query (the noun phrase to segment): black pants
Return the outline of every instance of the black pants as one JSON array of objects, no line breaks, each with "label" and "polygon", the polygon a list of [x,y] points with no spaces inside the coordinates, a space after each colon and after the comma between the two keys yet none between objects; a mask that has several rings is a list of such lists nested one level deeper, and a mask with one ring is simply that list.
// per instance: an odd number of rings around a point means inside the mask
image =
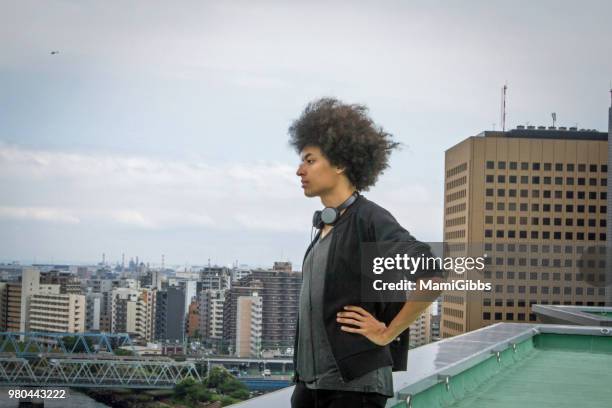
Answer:
[{"label": "black pants", "polygon": [[307,388],[303,381],[299,381],[295,387],[291,399],[291,408],[385,408],[387,397],[377,393],[328,390],[314,390]]}]

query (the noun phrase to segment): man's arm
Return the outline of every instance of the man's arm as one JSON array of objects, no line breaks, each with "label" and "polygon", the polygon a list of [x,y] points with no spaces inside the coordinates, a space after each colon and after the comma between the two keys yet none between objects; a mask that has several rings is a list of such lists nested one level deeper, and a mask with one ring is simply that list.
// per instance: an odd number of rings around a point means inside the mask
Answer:
[{"label": "man's arm", "polygon": [[[414,290],[414,297],[419,300],[410,300],[406,301],[401,309],[389,324],[389,326],[384,330],[385,344],[387,344],[395,339],[409,327],[429,306],[434,301],[439,297],[442,292],[441,291],[427,290]],[[439,278],[433,278],[430,280],[434,282],[442,280]]]},{"label": "man's arm", "polygon": [[[414,297],[420,300],[409,300],[405,302],[402,308],[393,319],[387,327],[384,323],[379,321],[366,310],[358,306],[346,306],[344,311],[337,314],[337,323],[350,324],[357,327],[346,326],[342,325],[341,330],[353,333],[360,333],[374,343],[383,346],[390,343],[409,327],[432,302],[440,296],[441,291],[427,290],[414,290]],[[430,278],[432,282],[440,282],[442,279],[438,277]]]}]

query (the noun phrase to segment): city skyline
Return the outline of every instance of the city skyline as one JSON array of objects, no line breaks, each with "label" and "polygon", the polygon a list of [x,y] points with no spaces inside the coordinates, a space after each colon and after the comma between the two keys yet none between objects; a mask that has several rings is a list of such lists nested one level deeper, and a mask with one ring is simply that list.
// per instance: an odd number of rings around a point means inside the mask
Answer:
[{"label": "city skyline", "polygon": [[[441,241],[443,227],[444,151],[468,136],[499,126],[500,88],[508,82],[508,129],[520,125],[551,125],[551,112],[558,113],[557,126],[607,129],[608,90],[612,61],[606,44],[612,33],[607,18],[612,8],[607,2],[591,2],[589,8],[569,2],[494,4],[482,1],[459,7],[446,4],[407,5],[392,1],[374,5],[347,3],[284,4],[276,2],[227,4],[196,2],[183,9],[168,9],[159,3],[147,3],[146,10],[135,5],[20,2],[0,5],[0,88],[0,186],[4,194],[0,208],[0,261],[97,263],[104,251],[109,259],[120,259],[122,252],[153,261],[165,253],[167,264],[197,264],[238,262],[266,266],[279,259],[290,260],[298,270],[310,237],[310,217],[320,202],[303,198],[295,171],[299,156],[288,147],[287,127],[309,100],[326,95],[370,106],[372,118],[405,145],[391,157],[391,166],[367,196],[390,210],[406,228],[423,241]],[[304,21],[318,21],[316,32],[305,28]]]}]

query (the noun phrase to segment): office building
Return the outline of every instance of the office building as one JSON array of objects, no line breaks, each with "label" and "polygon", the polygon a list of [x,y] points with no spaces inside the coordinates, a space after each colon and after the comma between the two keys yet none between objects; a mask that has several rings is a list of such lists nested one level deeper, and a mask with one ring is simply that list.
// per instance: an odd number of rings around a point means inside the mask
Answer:
[{"label": "office building", "polygon": [[539,322],[531,308],[532,304],[604,305],[605,289],[599,280],[601,276],[590,270],[602,266],[583,263],[589,248],[605,247],[607,235],[607,169],[608,133],[588,130],[523,126],[506,132],[488,131],[467,139],[447,150],[445,158],[444,241],[455,248],[459,244],[480,244],[487,255],[487,266],[482,274],[468,273],[463,278],[484,280],[492,284],[491,292],[457,291],[444,293],[440,329],[443,338],[474,330],[498,322]]}]

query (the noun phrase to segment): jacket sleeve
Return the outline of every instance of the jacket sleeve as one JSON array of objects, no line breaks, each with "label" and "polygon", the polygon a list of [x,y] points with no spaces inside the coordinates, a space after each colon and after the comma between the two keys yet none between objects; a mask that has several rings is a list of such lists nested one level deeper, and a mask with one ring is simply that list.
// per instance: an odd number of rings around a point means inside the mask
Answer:
[{"label": "jacket sleeve", "polygon": [[[419,241],[398,223],[396,219],[385,209],[377,206],[370,214],[367,229],[367,234],[369,242],[375,242],[379,245],[384,256],[394,257],[397,254],[407,254],[412,257],[424,256],[425,257],[430,257],[434,256],[429,245]],[[412,279],[440,277],[443,278],[445,274],[442,268],[432,268],[425,270],[421,269],[406,277]]]},{"label": "jacket sleeve", "polygon": [[[376,206],[361,220],[366,222],[361,224],[362,232],[366,242],[379,244],[385,249],[381,251],[383,256],[393,256],[397,253],[407,253],[413,256],[423,255],[432,256],[430,246],[419,241],[400,225],[388,211],[381,207]],[[393,361],[392,371],[405,371],[407,367],[410,330],[406,330],[390,343],[389,346]],[[392,321],[403,306],[404,302],[389,302],[384,305],[380,319],[388,325]],[[418,271],[412,278],[443,276],[443,270],[429,270],[427,271]]]}]

